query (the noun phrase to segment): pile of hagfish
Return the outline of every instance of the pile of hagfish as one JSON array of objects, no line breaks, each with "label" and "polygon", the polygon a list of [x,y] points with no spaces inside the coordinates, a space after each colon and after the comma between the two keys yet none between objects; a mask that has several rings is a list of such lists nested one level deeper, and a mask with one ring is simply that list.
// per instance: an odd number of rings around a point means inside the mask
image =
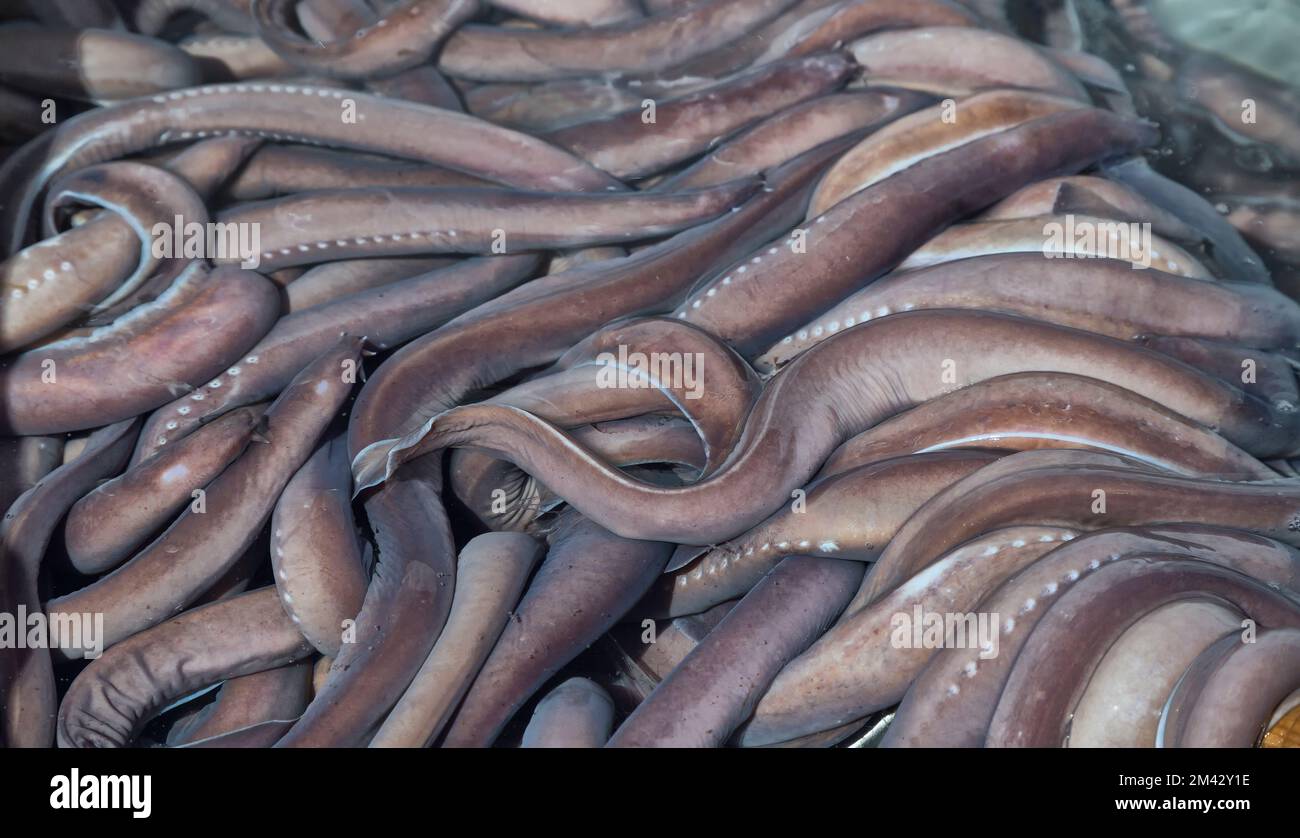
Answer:
[{"label": "pile of hagfish", "polygon": [[1300,340],[1300,91],[1165,36],[1142,3],[895,0],[9,0],[0,4],[0,240],[0,491],[4,508],[0,614],[0,735],[7,746],[358,747],[1297,746],[1300,734],[1300,404],[1295,373]]}]

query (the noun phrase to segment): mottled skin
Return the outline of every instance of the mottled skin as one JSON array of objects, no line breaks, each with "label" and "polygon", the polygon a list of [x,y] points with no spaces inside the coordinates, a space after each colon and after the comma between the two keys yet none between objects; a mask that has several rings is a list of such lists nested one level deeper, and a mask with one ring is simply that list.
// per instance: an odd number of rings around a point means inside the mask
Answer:
[{"label": "mottled skin", "polygon": [[1165,555],[1215,563],[1281,588],[1295,591],[1300,580],[1300,558],[1293,548],[1247,533],[1188,525],[1170,525],[1141,529],[1115,529],[1086,534],[1052,552],[981,600],[974,611],[1001,615],[998,657],[981,661],[973,649],[940,649],[910,688],[882,744],[886,746],[975,747],[982,745],[1007,675],[1035,624],[1056,598],[1081,579],[1121,558],[1156,551]]},{"label": "mottled skin", "polygon": [[1189,668],[1162,714],[1161,746],[1196,748],[1247,748],[1257,746],[1265,732],[1276,719],[1276,710],[1293,702],[1300,669],[1300,634],[1292,614],[1284,627],[1262,628],[1250,644],[1243,642],[1240,623],[1236,635],[1208,649]]},{"label": "mottled skin", "polygon": [[[299,373],[265,413],[260,427],[265,441],[252,445],[206,488],[206,510],[201,514],[189,507],[162,535],[123,566],[85,587],[46,603],[50,613],[103,612],[105,648],[174,615],[201,595],[227,572],[252,543],[270,516],[284,486],[316,447],[316,442],[342,406],[355,381],[360,355],[360,339],[346,336]],[[84,650],[67,646],[58,651],[68,658],[82,657]]]},{"label": "mottled skin", "polygon": [[1105,653],[1073,711],[1068,743],[1070,747],[1155,747],[1162,707],[1187,669],[1201,652],[1229,634],[1239,635],[1242,630],[1242,613],[1216,603],[1185,599],[1156,609],[1129,627]]},{"label": "mottled skin", "polygon": [[[1253,721],[1252,737],[1235,737],[1238,747],[1255,743],[1277,702],[1295,687],[1294,666],[1298,657],[1294,640],[1300,633],[1300,606],[1296,600],[1238,572],[1205,562],[1187,561],[1160,554],[1119,560],[1081,580],[1049,607],[1017,655],[989,725],[985,745],[991,747],[1058,747],[1067,740],[1071,713],[1099,661],[1116,638],[1137,619],[1157,607],[1187,598],[1225,601],[1262,626],[1292,630],[1289,653],[1272,658],[1285,677],[1273,676],[1267,685],[1257,684],[1249,706],[1233,708]],[[1253,691],[1236,681],[1238,695],[1246,697]],[[1205,744],[1216,742],[1214,733],[1203,732]],[[1226,719],[1220,730],[1230,730],[1235,722]],[[1262,664],[1257,671],[1266,672],[1272,667]],[[1222,714],[1227,708],[1221,704],[1214,711]],[[1268,654],[1257,650],[1251,656]],[[1278,694],[1279,682],[1286,687]]]},{"label": "mottled skin", "polygon": [[[53,177],[64,171],[190,139],[234,134],[329,145],[441,165],[524,189],[601,191],[622,188],[619,181],[541,140],[455,112],[331,88],[279,83],[235,83],[188,88],[89,111],[60,124],[41,145],[38,164],[27,154],[15,154],[0,170],[0,182],[15,184],[15,194],[4,204],[5,236],[12,252],[20,245],[35,199]],[[429,136],[437,136],[440,142],[429,144]]]},{"label": "mottled skin", "polygon": [[[491,188],[417,187],[375,188],[315,191],[234,207],[219,216],[224,223],[261,226],[261,270],[352,258],[447,253],[495,254],[544,249],[559,249],[632,241],[674,233],[719,216],[749,198],[760,185],[752,177],[713,187],[679,193],[560,194]],[[238,262],[238,255],[215,261]]]},{"label": "mottled skin", "polygon": [[558,30],[498,27],[472,24],[461,27],[447,41],[438,58],[439,69],[452,77],[486,81],[534,81],[605,74],[649,74],[677,65],[728,44],[794,5],[795,0],[707,0],[678,10],[597,29]]},{"label": "mottled skin", "polygon": [[266,334],[278,315],[279,305],[274,286],[258,274],[227,267],[209,273],[203,265],[194,262],[162,296],[86,336],[67,338],[0,361],[0,426],[6,434],[46,434],[95,427],[138,415],[205,383]]},{"label": "mottled skin", "polygon": [[567,513],[550,538],[550,551],[453,718],[443,740],[443,747],[487,747],[496,739],[502,728],[539,687],[620,619],[660,573],[672,550],[669,544],[622,539],[572,513]]},{"label": "mottled skin", "polygon": [[187,745],[271,722],[296,718],[306,707],[311,695],[311,663],[305,659],[279,667],[229,678],[220,687],[215,700],[182,724],[177,722],[168,733],[167,746]]},{"label": "mottled skin", "polygon": [[[960,546],[878,602],[847,617],[824,634],[780,671],[737,737],[738,744],[750,747],[770,745],[840,726],[896,704],[934,653],[934,649],[913,647],[911,625],[916,613],[967,614],[988,592],[1062,543],[1074,539],[1075,531],[1060,528],[1025,526],[996,530]],[[966,625],[967,643],[975,642],[974,625]],[[897,642],[901,615],[906,619],[902,642]]]},{"label": "mottled skin", "polygon": [[[13,616],[20,605],[31,615],[41,611],[38,583],[45,553],[59,521],[77,499],[95,486],[97,482],[121,469],[138,432],[139,420],[129,419],[93,432],[80,455],[41,478],[9,507],[0,530],[0,548],[3,552],[3,564],[0,568],[0,606]],[[58,702],[50,652],[45,646],[34,648],[7,648],[0,651],[0,709],[4,709],[0,737],[8,747],[51,747],[54,736],[54,717]],[[27,631],[20,623],[17,630]]]},{"label": "mottled skin", "polygon": [[[1098,466],[1077,465],[1033,467],[1041,452],[1029,451],[1005,459],[997,465],[1007,472],[991,481],[978,474],[936,496],[913,516],[884,551],[855,600],[854,608],[866,606],[924,568],[961,541],[996,527],[1032,523],[1075,527],[1084,530],[1178,522],[1234,527],[1292,543],[1300,540],[1291,526],[1300,512],[1300,486],[1295,482],[1232,483]],[[1096,492],[1104,492],[1106,502],[1103,510]]]},{"label": "mottled skin", "polygon": [[271,518],[271,561],[275,584],[286,613],[313,646],[326,657],[337,657],[347,621],[353,619],[360,610],[368,580],[362,561],[362,553],[350,502],[350,480],[345,441],[337,436],[323,443],[283,487]]},{"label": "mottled skin", "polygon": [[1014,451],[1042,448],[1085,448],[1114,453],[1173,472],[1227,479],[1267,480],[1278,476],[1267,466],[1218,435],[1148,399],[1101,380],[1075,375],[1030,372],[998,377],[937,397],[866,430],[839,446],[822,467],[819,476],[832,475],[890,458],[917,452],[972,447]]},{"label": "mottled skin", "polygon": [[680,548],[668,569],[676,571],[659,581],[647,601],[654,613],[670,616],[696,613],[725,600],[743,595],[786,556],[803,554],[866,561],[873,560],[910,516],[936,493],[995,459],[996,455],[971,450],[900,457],[831,476],[809,487],[804,494],[751,530],[691,561],[701,548]]},{"label": "mottled skin", "polygon": [[1043,93],[1017,90],[993,90],[968,97],[949,107],[941,103],[905,116],[865,138],[839,158],[823,177],[809,206],[809,218],[815,218],[855,193],[929,157],[1016,127],[1030,120],[1083,107],[1080,102]]},{"label": "mottled skin", "polygon": [[655,102],[653,121],[648,124],[644,105],[603,119],[578,123],[544,135],[547,139],[619,178],[636,178],[656,173],[700,154],[722,137],[749,126],[795,104],[829,93],[841,86],[855,70],[853,63],[837,53],[777,62],[675,98]]},{"label": "mottled skin", "polygon": [[781,367],[802,351],[842,329],[894,312],[936,308],[969,308],[1017,314],[1122,339],[1132,339],[1151,334],[1193,336],[1233,342],[1263,348],[1294,348],[1300,340],[1300,306],[1279,292],[1256,283],[1193,281],[1158,269],[1136,270],[1127,261],[1095,258],[1049,258],[1041,253],[1041,236],[1035,252],[1009,253],[956,259],[910,271],[892,273],[848,297],[768,348],[753,361],[757,370],[768,371]]},{"label": "mottled skin", "polygon": [[370,747],[427,747],[441,732],[504,630],[532,571],[545,549],[542,542],[521,533],[488,533],[472,539],[460,553],[451,611],[440,637],[414,679],[369,743]]},{"label": "mottled skin", "polygon": [[609,747],[706,747],[722,745],[745,718],[783,665],[806,648],[840,613],[861,578],[863,567],[860,563],[812,556],[789,556],[771,570],[664,680],[616,731],[608,743]]},{"label": "mottled skin", "polygon": [[1157,235],[1151,234],[1148,248],[1143,231],[1126,224],[1084,215],[1053,216],[1031,219],[980,221],[954,225],[921,246],[899,265],[899,271],[910,271],[949,261],[1002,253],[1029,253],[1050,255],[1054,259],[1084,259],[1117,258],[1126,260],[1137,269],[1153,268],[1175,275],[1205,280],[1214,279],[1213,274],[1190,253]]},{"label": "mottled skin", "polygon": [[47,96],[55,96],[94,102],[126,99],[194,85],[200,81],[197,63],[182,50],[164,41],[138,34],[102,29],[71,29],[27,23],[8,23],[0,26],[0,81]]},{"label": "mottled skin", "polygon": [[546,695],[537,706],[524,732],[521,748],[599,748],[606,744],[612,728],[615,708],[612,699],[597,683],[585,678],[571,678],[558,686]]},{"label": "mottled skin", "polygon": [[479,7],[477,0],[407,0],[394,8],[378,21],[357,31],[349,37],[325,43],[302,37],[289,28],[289,18],[295,0],[253,0],[251,11],[258,35],[286,61],[306,71],[340,78],[355,79],[389,75],[412,68],[429,60],[452,31],[475,14]]},{"label": "mottled skin", "polygon": [[1083,108],[1050,115],[924,158],[877,183],[859,191],[810,222],[802,232],[769,244],[733,273],[697,289],[676,313],[732,344],[744,356],[756,354],[788,333],[790,328],[809,319],[889,269],[945,225],[1002,197],[1031,179],[1084,167],[1099,158],[1145,145],[1152,140],[1151,128],[1095,109]]},{"label": "mottled skin", "polygon": [[179,697],[225,679],[279,667],[308,656],[311,648],[281,608],[273,588],[268,587],[186,612],[124,640],[118,647],[108,650],[77,676],[58,710],[58,742],[61,747],[125,747],[153,713]]},{"label": "mottled skin", "polygon": [[694,163],[657,184],[655,188],[667,191],[717,184],[779,165],[806,151],[832,139],[878,128],[894,119],[917,109],[929,101],[927,97],[905,91],[867,91],[851,93],[836,93],[786,108],[730,138]]},{"label": "mottled skin", "polygon": [[1089,98],[1081,82],[1029,41],[983,29],[970,27],[919,27],[912,29],[868,35],[847,47],[864,70],[864,79],[870,84],[916,89],[944,96],[963,96],[979,90],[1012,86],[1040,90],[1086,102]]},{"label": "mottled skin", "polygon": [[439,166],[330,149],[290,145],[269,144],[257,150],[225,186],[223,194],[236,201],[262,200],[300,192],[331,189],[354,189],[368,187],[454,187],[491,185],[491,181]]},{"label": "mottled skin", "polygon": [[1162,355],[1110,338],[1008,315],[935,310],[901,313],[848,329],[808,351],[770,380],[751,413],[740,442],[724,466],[705,480],[680,488],[652,487],[610,470],[550,425],[509,407],[470,405],[445,412],[391,447],[388,463],[364,455],[353,461],[358,488],[378,484],[402,462],[449,446],[472,445],[511,460],[588,516],[620,535],[685,544],[716,544],[748,530],[787,501],[792,490],[804,485],[838,444],[886,418],[942,394],[996,376],[1029,371],[1061,372],[1100,378],[1147,397],[1213,429],[1261,457],[1294,447],[1296,417]]},{"label": "mottled skin", "polygon": [[368,344],[379,349],[392,348],[501,293],[530,277],[537,267],[537,257],[525,254],[477,259],[348,296],[280,319],[266,335],[246,352],[240,362],[212,380],[218,385],[178,398],[162,407],[149,419],[133,462],[138,462],[167,443],[181,438],[199,425],[230,409],[274,397],[312,359],[329,348],[341,333],[363,334]]},{"label": "mottled skin", "polygon": [[145,541],[160,530],[185,505],[194,501],[194,492],[205,487],[245,450],[251,438],[257,435],[256,427],[262,412],[262,407],[250,407],[231,412],[204,426],[176,445],[160,449],[156,455],[97,487],[78,501],[70,511],[64,529],[65,546],[72,565],[82,574],[90,575],[105,572],[131,556]]}]

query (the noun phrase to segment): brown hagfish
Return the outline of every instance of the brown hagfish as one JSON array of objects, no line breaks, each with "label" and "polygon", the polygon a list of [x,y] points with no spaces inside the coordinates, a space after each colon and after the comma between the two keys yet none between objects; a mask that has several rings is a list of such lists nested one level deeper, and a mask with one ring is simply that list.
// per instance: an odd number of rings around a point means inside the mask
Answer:
[{"label": "brown hagfish", "polygon": [[[15,747],[351,748],[842,747],[1298,747],[1300,737],[1300,93],[1280,53],[1221,57],[1200,47],[1190,8],[1172,16],[1151,0],[1036,3],[972,0],[0,0],[0,745]],[[970,630],[930,643],[925,620],[939,613]],[[1289,32],[1270,4],[1232,20]]]}]

